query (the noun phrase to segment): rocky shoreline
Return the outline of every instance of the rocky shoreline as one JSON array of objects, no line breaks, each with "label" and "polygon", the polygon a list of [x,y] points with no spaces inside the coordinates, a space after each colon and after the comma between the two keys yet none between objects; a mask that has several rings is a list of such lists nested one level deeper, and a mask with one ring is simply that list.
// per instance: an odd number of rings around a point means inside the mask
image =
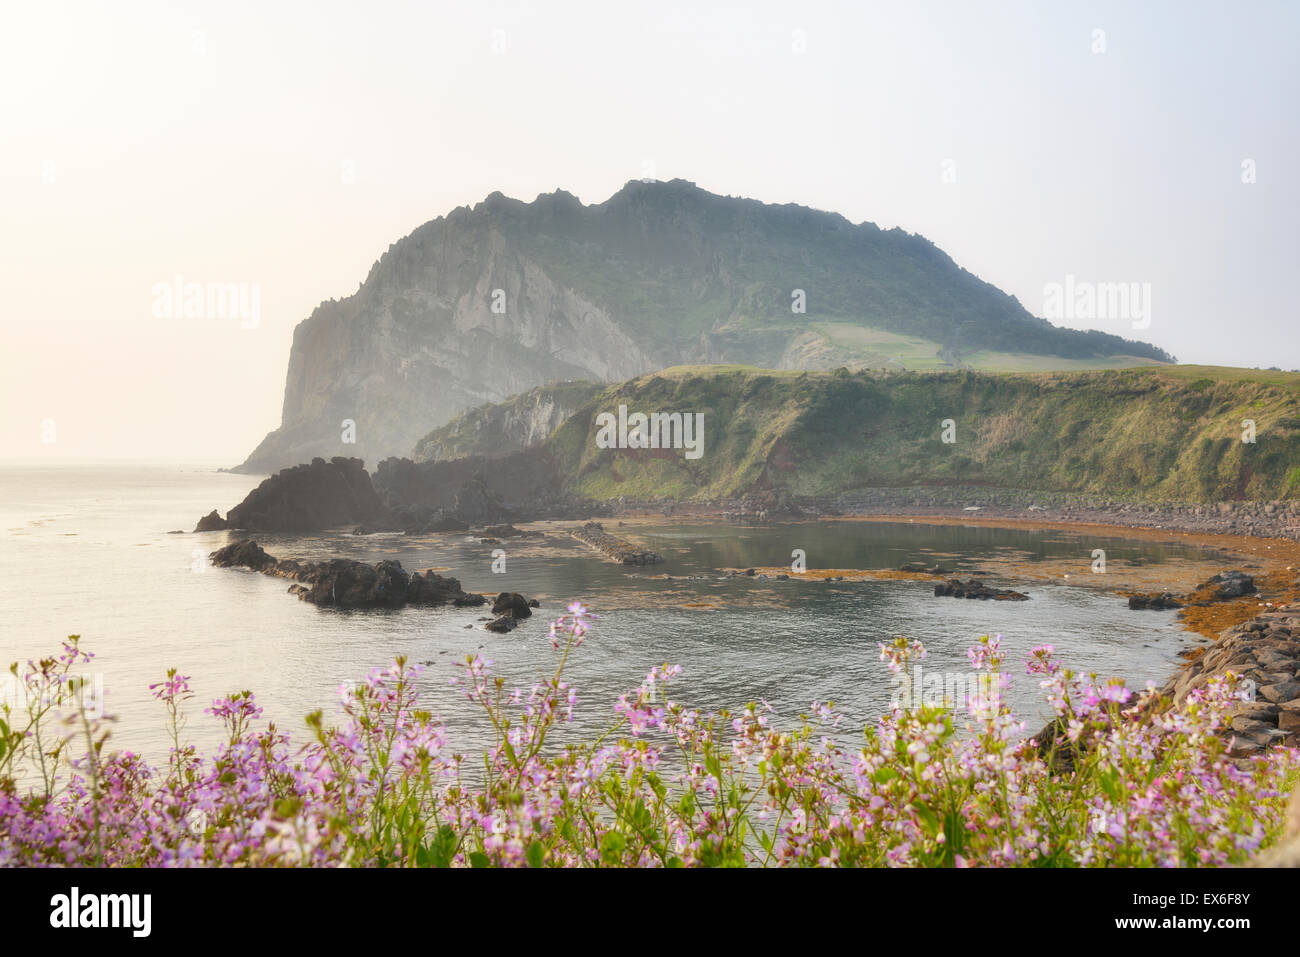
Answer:
[{"label": "rocky shoreline", "polygon": [[1293,747],[1300,746],[1300,602],[1270,609],[1241,624],[1225,629],[1211,645],[1157,690],[1157,694],[1179,705],[1193,689],[1204,686],[1212,677],[1233,674],[1245,681],[1254,698],[1234,707],[1230,726],[1222,733],[1230,746],[1230,757],[1247,757],[1275,744]]},{"label": "rocky shoreline", "polygon": [[1193,503],[1128,502],[1071,493],[947,486],[930,488],[867,489],[825,498],[795,498],[785,494],[771,493],[739,499],[686,503],[622,499],[608,504],[610,516],[653,515],[680,517],[712,517],[741,522],[766,522],[865,517],[891,518],[998,519],[1032,522],[1106,525],[1198,533],[1285,538],[1300,542],[1300,501]]},{"label": "rocky shoreline", "polygon": [[225,530],[302,533],[355,525],[360,532],[401,531],[410,534],[464,530],[473,525],[540,520],[584,521],[637,515],[720,519],[742,523],[888,517],[997,520],[1111,526],[1213,534],[1284,538],[1300,543],[1300,500],[1260,502],[1160,503],[1126,501],[1073,493],[967,486],[862,489],[827,497],[797,497],[782,489],[769,489],[739,498],[690,502],[627,499],[591,501],[565,494],[556,480],[554,464],[538,453],[508,465],[483,457],[439,463],[414,463],[405,459],[386,459],[371,476],[359,458],[316,459],[269,476],[223,519],[216,509],[199,519],[194,532]]}]

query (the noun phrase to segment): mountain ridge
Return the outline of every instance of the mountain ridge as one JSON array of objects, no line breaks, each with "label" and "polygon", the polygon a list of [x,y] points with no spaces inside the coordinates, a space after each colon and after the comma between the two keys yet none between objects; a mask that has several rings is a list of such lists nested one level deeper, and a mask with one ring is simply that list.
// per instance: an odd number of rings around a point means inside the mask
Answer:
[{"label": "mountain ridge", "polygon": [[[925,237],[801,206],[715,195],[681,179],[664,183],[631,181],[603,203],[586,205],[564,190],[541,194],[530,204],[495,192],[473,207],[460,206],[390,245],[351,297],[323,302],[294,331],[280,424],[236,471],[270,471],[319,456],[348,455],[372,460],[409,452],[417,439],[467,408],[503,400],[541,385],[585,379],[612,383],[673,365],[735,363],[781,369],[944,367],[975,350],[1007,350],[1069,362],[1168,361],[1161,349],[1102,333],[1061,329],[1028,313],[1017,300],[965,270]],[[792,310],[797,294],[806,300],[806,313]]]}]

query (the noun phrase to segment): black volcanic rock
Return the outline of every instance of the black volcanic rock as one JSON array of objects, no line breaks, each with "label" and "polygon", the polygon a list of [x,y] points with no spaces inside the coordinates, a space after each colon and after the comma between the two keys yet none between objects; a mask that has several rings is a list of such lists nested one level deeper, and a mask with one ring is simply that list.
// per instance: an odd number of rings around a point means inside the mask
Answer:
[{"label": "black volcanic rock", "polygon": [[246,567],[296,582],[288,590],[301,599],[317,605],[347,609],[384,608],[395,609],[411,604],[429,607],[451,605],[465,607],[485,604],[487,600],[483,595],[465,592],[457,579],[439,576],[431,570],[422,573],[408,574],[397,561],[386,560],[373,564],[340,558],[319,562],[304,562],[276,559],[251,540],[241,540],[212,553],[210,559],[218,567]]},{"label": "black volcanic rock", "polygon": [[1173,594],[1165,593],[1129,596],[1128,607],[1133,610],[1160,610],[1182,608],[1182,603]]},{"label": "black volcanic rock", "polygon": [[264,551],[257,543],[250,540],[242,540],[226,546],[211,553],[210,560],[215,567],[246,567],[260,572],[276,565],[277,560]]},{"label": "black volcanic rock", "polygon": [[504,505],[499,495],[492,491],[481,478],[477,476],[462,485],[456,493],[453,510],[459,518],[472,524],[480,524],[506,521],[512,517],[512,513]]},{"label": "black volcanic rock", "polygon": [[938,596],[985,600],[1016,601],[1028,600],[1029,596],[1012,590],[991,588],[976,580],[964,582],[954,578],[935,585],[934,594]]},{"label": "black volcanic rock", "polygon": [[[494,459],[477,456],[449,461],[417,463],[405,458],[387,458],[379,464],[372,482],[395,519],[409,531],[461,530],[469,525],[499,524],[519,519],[520,511],[538,513],[563,502],[561,470],[550,456],[538,449],[525,449]],[[465,523],[452,529],[452,523]]]},{"label": "black volcanic rock", "polygon": [[491,610],[493,614],[507,616],[520,619],[530,617],[532,613],[529,601],[518,593],[508,592],[502,592],[497,597]]},{"label": "black volcanic rock", "polygon": [[441,577],[432,570],[427,570],[422,574],[417,572],[412,575],[408,584],[407,599],[409,603],[423,605],[440,605],[449,603],[459,607],[471,607],[486,604],[488,600],[485,596],[474,593],[465,593],[458,579]]},{"label": "black volcanic rock", "polygon": [[399,562],[388,560],[371,565],[348,559],[333,559],[322,563],[308,563],[295,577],[307,587],[300,587],[296,592],[300,598],[317,605],[345,608],[401,607],[407,603],[408,574],[402,569]]},{"label": "black volcanic rock", "polygon": [[318,457],[308,464],[285,469],[265,480],[240,503],[229,511],[226,519],[228,527],[253,531],[286,532],[307,532],[382,519],[387,512],[360,459],[336,457],[327,462]]},{"label": "black volcanic rock", "polygon": [[466,531],[471,527],[451,509],[421,505],[406,505],[393,508],[391,513],[394,521],[408,534],[422,534],[435,532]]},{"label": "black volcanic rock", "polygon": [[210,513],[200,518],[194,530],[195,533],[202,532],[225,530],[231,527],[226,520],[221,518],[217,510],[213,509]]}]

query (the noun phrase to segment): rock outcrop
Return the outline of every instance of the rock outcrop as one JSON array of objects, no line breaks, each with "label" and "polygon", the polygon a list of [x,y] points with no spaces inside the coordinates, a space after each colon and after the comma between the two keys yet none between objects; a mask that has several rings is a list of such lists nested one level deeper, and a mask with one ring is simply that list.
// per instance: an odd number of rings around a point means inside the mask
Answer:
[{"label": "rock outcrop", "polygon": [[[361,459],[336,457],[327,462],[321,458],[283,470],[263,481],[238,505],[230,509],[223,527],[251,531],[301,533],[384,519],[388,511],[373,486]],[[210,522],[218,514],[214,511],[200,521],[200,526]]]},{"label": "rock outcrop", "polygon": [[511,617],[521,619],[530,617],[532,613],[528,599],[518,593],[512,592],[501,592],[497,597],[492,608],[492,613],[496,615],[507,615]]},{"label": "rock outcrop", "polygon": [[1012,590],[992,588],[977,580],[963,582],[957,579],[950,579],[944,582],[937,583],[934,588],[934,596],[942,596],[971,599],[1009,601],[1022,601],[1029,600],[1029,596]]},{"label": "rock outcrop", "polygon": [[1253,577],[1241,571],[1227,571],[1216,575],[1198,587],[1187,596],[1187,603],[1202,604],[1230,600],[1252,594],[1256,591]]},{"label": "rock outcrop", "polygon": [[497,597],[491,610],[497,618],[485,625],[485,629],[499,633],[506,633],[517,627],[520,621],[531,616],[531,610],[537,603],[531,602],[519,593],[509,592],[502,592]]},{"label": "rock outcrop", "polygon": [[1131,595],[1128,600],[1129,608],[1135,610],[1158,610],[1183,608],[1187,605],[1203,606],[1222,601],[1228,601],[1255,593],[1256,589],[1253,577],[1243,572],[1234,570],[1217,574],[1185,596],[1177,596],[1167,592]]},{"label": "rock outcrop", "polygon": [[466,607],[486,604],[487,600],[483,595],[465,592],[457,579],[443,577],[430,570],[408,574],[397,561],[387,560],[372,564],[340,558],[319,562],[302,562],[276,559],[251,540],[240,540],[211,553],[210,560],[216,567],[242,567],[294,581],[288,590],[301,599],[317,605],[345,609],[387,608],[394,609],[410,605],[433,607],[448,605]]},{"label": "rock outcrop", "polygon": [[544,452],[532,448],[496,459],[478,456],[446,462],[415,462],[405,458],[388,458],[380,463],[374,475],[374,486],[391,509],[440,509],[462,521],[475,525],[504,523],[518,518],[520,513],[537,514],[566,501],[562,493],[563,480],[555,462]]},{"label": "rock outcrop", "polygon": [[227,521],[221,517],[215,508],[211,512],[199,519],[194,530],[195,533],[202,532],[225,530],[230,527]]},{"label": "rock outcrop", "polygon": [[1170,593],[1163,593],[1131,595],[1128,599],[1128,607],[1133,610],[1161,610],[1182,608],[1183,604],[1179,599]]}]

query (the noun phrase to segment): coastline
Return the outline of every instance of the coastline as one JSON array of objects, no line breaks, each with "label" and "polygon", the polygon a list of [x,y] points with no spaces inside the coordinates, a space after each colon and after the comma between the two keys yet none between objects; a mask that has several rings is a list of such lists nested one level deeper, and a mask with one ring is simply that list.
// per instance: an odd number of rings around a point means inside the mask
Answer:
[{"label": "coastline", "polygon": [[[1081,506],[1030,511],[1026,507],[989,506],[972,513],[959,506],[921,506],[881,505],[850,513],[756,517],[739,520],[734,505],[684,505],[669,509],[629,503],[613,511],[618,525],[626,529],[672,520],[727,521],[740,524],[801,524],[828,521],[1003,528],[1031,531],[1056,531],[1085,538],[1135,540],[1207,550],[1205,561],[1175,560],[1161,564],[1134,566],[1112,562],[1104,574],[1091,573],[1091,550],[1082,551],[1078,560],[1018,561],[992,557],[981,560],[981,573],[1003,584],[1057,583],[1103,590],[1125,597],[1144,592],[1190,592],[1213,575],[1232,567],[1250,570],[1260,590],[1256,595],[1182,608],[1177,619],[1185,630],[1214,642],[1225,630],[1282,606],[1300,601],[1300,526],[1289,528],[1293,511],[1278,509],[1271,516],[1259,511],[1269,522],[1251,522],[1262,534],[1233,530],[1245,521],[1213,508],[1181,506],[1125,506],[1129,511]],[[790,579],[811,579],[831,575],[877,579],[941,579],[941,575],[885,569],[810,569],[803,576],[790,575]],[[775,567],[758,570],[772,578],[790,570]],[[1211,556],[1214,551],[1223,553],[1222,559]]]}]

